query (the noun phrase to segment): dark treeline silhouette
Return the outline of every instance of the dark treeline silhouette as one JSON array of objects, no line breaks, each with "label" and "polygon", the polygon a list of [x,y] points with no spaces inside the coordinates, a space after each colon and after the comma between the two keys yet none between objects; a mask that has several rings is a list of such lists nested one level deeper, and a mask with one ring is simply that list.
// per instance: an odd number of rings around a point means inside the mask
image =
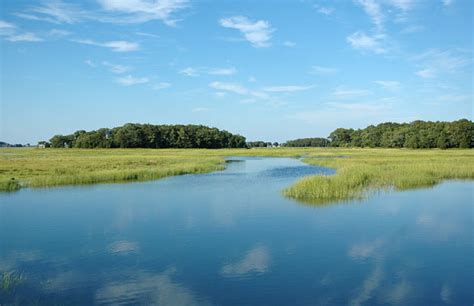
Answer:
[{"label": "dark treeline silhouette", "polygon": [[252,142],[247,142],[247,147],[250,148],[256,148],[273,147],[278,147],[279,145],[279,143],[278,142],[274,142],[256,141],[250,141]]},{"label": "dark treeline silhouette", "polygon": [[352,129],[338,128],[330,134],[331,146],[336,147],[373,147],[396,148],[438,148],[442,149],[453,148],[474,148],[474,123],[466,119],[450,122],[415,121],[410,123],[382,123],[376,126],[371,125],[363,129]]},{"label": "dark treeline silhouette", "polygon": [[328,139],[324,138],[300,138],[302,139],[298,139],[287,141],[284,145],[287,147],[325,147],[330,146],[330,142]]},{"label": "dark treeline silhouette", "polygon": [[246,147],[246,142],[245,137],[239,135],[235,135],[223,130],[200,125],[168,125],[134,124],[130,123],[123,126],[110,129],[104,128],[87,132],[83,130],[77,131],[70,135],[55,135],[50,140],[50,146],[54,148],[74,147],[75,148],[239,148]]}]

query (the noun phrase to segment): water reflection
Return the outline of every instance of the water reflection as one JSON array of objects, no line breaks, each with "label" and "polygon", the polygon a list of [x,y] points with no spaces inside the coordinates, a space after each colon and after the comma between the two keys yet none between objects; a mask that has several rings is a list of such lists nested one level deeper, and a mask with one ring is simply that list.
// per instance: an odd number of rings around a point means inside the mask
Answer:
[{"label": "water reflection", "polygon": [[472,292],[474,269],[472,262],[473,234],[472,182],[446,182],[432,189],[381,193],[354,205],[324,206],[324,210],[301,205],[282,197],[280,191],[304,175],[317,173],[330,174],[326,169],[307,166],[297,160],[277,158],[261,159],[241,158],[239,162],[228,163],[226,171],[202,175],[187,175],[154,182],[57,188],[46,190],[23,190],[7,196],[0,195],[0,274],[13,271],[24,279],[0,291],[0,304],[80,304],[244,305],[469,305],[474,299]]},{"label": "water reflection", "polygon": [[221,272],[223,276],[228,277],[240,277],[245,276],[250,273],[262,274],[268,271],[270,263],[270,253],[267,247],[263,246],[258,246],[248,251],[244,257],[238,261],[226,264],[223,266]]}]

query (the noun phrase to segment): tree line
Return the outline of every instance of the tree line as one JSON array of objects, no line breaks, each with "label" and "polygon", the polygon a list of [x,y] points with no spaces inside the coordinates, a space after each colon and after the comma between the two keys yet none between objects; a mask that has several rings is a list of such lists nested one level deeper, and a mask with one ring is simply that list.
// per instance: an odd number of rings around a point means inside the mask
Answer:
[{"label": "tree line", "polygon": [[409,148],[413,149],[424,148],[437,148],[441,149],[456,148],[474,148],[474,123],[466,119],[462,119],[451,122],[443,122],[439,121],[435,122],[418,120],[410,123],[396,123],[388,122],[375,125],[371,125],[363,129],[339,128],[330,133],[328,139],[322,138],[307,138],[288,141],[284,146],[311,147],[350,147],[391,148]]},{"label": "tree line", "polygon": [[39,144],[56,148],[70,147],[79,148],[207,148],[211,149],[224,148],[233,148],[276,147],[280,146],[293,147],[339,147],[404,148],[438,148],[442,149],[455,148],[474,148],[474,123],[466,118],[452,122],[433,121],[423,121],[419,120],[408,123],[396,123],[388,122],[369,126],[363,129],[339,128],[330,133],[329,138],[304,138],[291,140],[281,144],[262,141],[246,142],[245,137],[214,128],[201,125],[166,125],[134,124],[130,123],[123,126],[110,129],[104,128],[89,132],[81,130],[69,135],[54,135],[49,142],[42,141]]},{"label": "tree line", "polygon": [[111,128],[103,128],[92,131],[79,130],[69,135],[56,135],[51,138],[49,142],[41,142],[41,144],[55,148],[62,148],[66,147],[73,148],[207,148],[211,149],[224,148],[241,148],[246,147],[246,141],[245,137],[222,130],[201,125],[166,125],[136,124],[130,123],[119,127]]},{"label": "tree line", "polygon": [[284,146],[289,147],[326,147],[330,146],[330,142],[327,138],[323,138],[317,137],[315,138],[304,138],[287,141],[284,145]]}]

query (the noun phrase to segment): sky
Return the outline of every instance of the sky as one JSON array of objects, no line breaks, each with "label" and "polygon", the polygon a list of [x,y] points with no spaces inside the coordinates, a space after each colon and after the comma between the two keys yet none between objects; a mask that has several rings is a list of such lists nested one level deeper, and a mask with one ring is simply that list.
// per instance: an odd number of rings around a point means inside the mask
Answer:
[{"label": "sky", "polygon": [[170,0],[47,0],[43,1],[1,0],[0,5],[0,140],[12,143],[35,143],[57,134],[69,134],[75,131],[120,126],[126,123],[177,124],[203,124],[246,136],[248,140],[282,141],[305,137],[326,137],[337,127],[360,128],[386,121],[407,122],[418,120],[448,121],[473,117],[473,22],[474,0],[337,0],[332,1],[304,0],[228,1]]}]

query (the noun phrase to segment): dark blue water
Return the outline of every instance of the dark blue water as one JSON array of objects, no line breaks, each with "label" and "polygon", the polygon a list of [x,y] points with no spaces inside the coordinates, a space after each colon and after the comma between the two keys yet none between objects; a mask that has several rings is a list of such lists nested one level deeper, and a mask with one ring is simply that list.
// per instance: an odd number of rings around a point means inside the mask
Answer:
[{"label": "dark blue water", "polygon": [[6,286],[0,286],[0,304],[87,305],[98,304],[217,305],[472,305],[474,276],[473,247],[473,182],[447,182],[433,188],[401,192],[381,192],[364,201],[322,206],[308,206],[283,198],[280,191],[303,176],[317,173],[332,174],[330,170],[305,165],[297,160],[278,158],[260,159],[250,158],[240,162],[231,162],[226,171],[203,175],[187,175],[153,182],[30,190],[26,189],[12,194],[0,194],[0,271],[13,273],[17,280]]}]

